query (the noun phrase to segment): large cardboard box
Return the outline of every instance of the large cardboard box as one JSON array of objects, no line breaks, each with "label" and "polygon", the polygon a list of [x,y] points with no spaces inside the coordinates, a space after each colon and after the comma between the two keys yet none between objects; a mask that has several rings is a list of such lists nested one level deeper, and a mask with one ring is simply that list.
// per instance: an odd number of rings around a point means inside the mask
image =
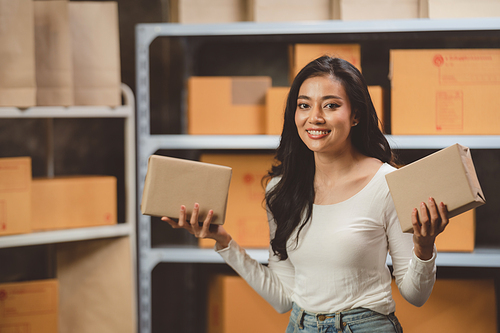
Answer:
[{"label": "large cardboard box", "polygon": [[349,62],[361,71],[361,63],[360,44],[295,44],[290,46],[289,54],[290,58],[290,81],[292,81],[301,69],[314,59],[326,55],[341,58]]},{"label": "large cardboard box", "polygon": [[286,101],[290,87],[273,87],[267,90],[266,97],[265,129],[266,127],[265,134],[270,135],[279,135],[282,133],[284,118],[284,114],[286,106]]},{"label": "large cardboard box", "polygon": [[208,297],[208,333],[253,333],[257,332],[262,333],[266,333],[285,332],[289,320],[290,312],[281,315],[244,281],[240,276],[216,275],[209,280]]},{"label": "large cardboard box", "polygon": [[349,20],[372,20],[376,19],[380,20],[395,19],[411,19],[420,17],[420,11],[419,0],[379,0],[375,1],[371,0],[332,0],[334,19]]},{"label": "large cardboard box", "polygon": [[383,131],[381,132],[385,132],[384,127],[385,108],[384,99],[384,89],[380,86],[368,86],[368,90],[372,100],[372,102],[375,108],[375,110],[379,119],[379,128]]},{"label": "large cardboard box", "polygon": [[301,0],[248,0],[248,12],[249,20],[257,22],[283,22],[306,21],[329,20],[333,18],[332,5],[332,0],[308,0],[307,5]]},{"label": "large cardboard box", "polygon": [[[205,162],[225,165],[230,166],[233,170],[232,180],[229,189],[228,205],[226,217],[227,222],[224,227],[231,236],[243,247],[266,248],[269,246],[269,230],[264,200],[265,190],[260,182],[262,178],[271,167],[273,160],[273,155],[269,154],[207,154],[201,156],[201,161]],[[215,241],[208,239],[201,239],[199,242],[200,247],[213,247]]]},{"label": "large cardboard box", "polygon": [[189,217],[196,202],[200,205],[199,222],[203,222],[210,209],[214,212],[212,224],[224,224],[226,213],[226,207],[232,172],[231,168],[219,163],[205,163],[156,155],[151,155],[148,161],[148,166],[141,203],[141,214],[161,217],[165,216],[176,219],[179,217],[180,208],[183,204]]},{"label": "large cardboard box", "polygon": [[471,135],[500,134],[500,113],[497,108],[500,103],[500,96],[498,92],[500,88],[500,49],[445,49],[441,50],[390,50],[392,97],[391,116],[392,134],[399,135],[426,134],[424,135],[442,134]]},{"label": "large cardboard box", "polygon": [[435,241],[436,247],[439,252],[473,252],[475,247],[476,222],[475,215],[475,208],[450,219],[449,223],[444,232],[438,235]]},{"label": "large cardboard box", "polygon": [[188,134],[264,134],[265,128],[265,93],[272,85],[271,77],[191,77],[188,82]]},{"label": "large cardboard box", "polygon": [[[416,307],[407,302],[400,294],[394,281],[392,283],[392,294],[396,304],[396,309],[395,313],[399,320],[405,333],[436,332],[451,332],[455,333],[480,332],[497,332],[497,308],[494,279],[438,279],[428,300],[422,307]],[[472,324],[470,318],[474,318]]]},{"label": "large cardboard box", "polygon": [[68,176],[66,177],[44,178],[34,178],[32,184],[32,230],[48,230],[117,224],[117,195],[116,178],[112,176]]},{"label": "large cardboard box", "polygon": [[421,4],[421,17],[436,19],[437,18],[461,18],[484,17],[496,17],[500,16],[500,2],[496,0],[477,0],[473,1],[467,0],[420,0]]},{"label": "large cardboard box", "polygon": [[0,284],[0,332],[11,333],[58,333],[58,311],[59,305],[58,294],[58,284],[57,280],[50,279],[25,282],[11,283]]},{"label": "large cardboard box", "polygon": [[27,233],[31,231],[31,182],[32,178],[31,165],[31,157],[17,157],[15,158],[0,158],[0,235]]},{"label": "large cardboard box", "polygon": [[411,211],[415,208],[419,209],[421,201],[427,203],[429,197],[433,197],[438,205],[441,201],[447,205],[449,217],[453,217],[479,206],[485,204],[485,198],[476,175],[469,148],[456,144],[423,158],[386,175],[386,179],[396,208],[403,232],[412,232]]},{"label": "large cardboard box", "polygon": [[243,21],[247,21],[248,19],[247,9],[245,5],[245,1],[241,0],[171,0],[169,3],[169,22],[184,23],[184,24],[209,23],[225,23]]}]

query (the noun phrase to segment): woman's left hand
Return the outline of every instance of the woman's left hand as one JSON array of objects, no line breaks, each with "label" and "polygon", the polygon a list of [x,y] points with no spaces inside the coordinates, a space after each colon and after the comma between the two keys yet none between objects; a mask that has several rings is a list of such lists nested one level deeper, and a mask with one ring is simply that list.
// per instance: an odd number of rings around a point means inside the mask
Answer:
[{"label": "woman's left hand", "polygon": [[429,198],[427,205],[423,201],[419,207],[420,212],[419,216],[417,208],[414,208],[412,215],[414,251],[418,258],[422,260],[428,260],[432,258],[434,247],[434,243],[437,236],[444,231],[449,222],[448,215],[448,211],[446,205],[442,202],[438,205],[433,198]]}]

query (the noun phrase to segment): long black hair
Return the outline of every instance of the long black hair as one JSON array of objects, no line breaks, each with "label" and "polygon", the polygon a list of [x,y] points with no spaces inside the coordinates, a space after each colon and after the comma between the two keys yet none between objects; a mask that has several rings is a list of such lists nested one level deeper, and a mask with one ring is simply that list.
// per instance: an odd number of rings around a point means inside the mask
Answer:
[{"label": "long black hair", "polygon": [[362,154],[392,164],[394,159],[391,149],[385,137],[379,128],[379,120],[369,94],[366,82],[361,73],[350,63],[342,59],[323,56],[309,63],[296,76],[291,86],[287,99],[284,118],[284,123],[279,146],[276,152],[276,163],[265,178],[267,180],[274,177],[280,177],[279,182],[265,194],[266,203],[277,225],[276,231],[271,243],[274,253],[279,256],[280,260],[288,259],[287,241],[298,226],[297,241],[301,230],[311,218],[315,194],[314,187],[315,165],[313,152],[307,147],[299,137],[295,122],[295,115],[299,90],[303,82],[308,78],[320,76],[330,76],[341,83],[351,103],[351,110],[358,120],[358,125],[351,128],[351,138],[353,146]]}]

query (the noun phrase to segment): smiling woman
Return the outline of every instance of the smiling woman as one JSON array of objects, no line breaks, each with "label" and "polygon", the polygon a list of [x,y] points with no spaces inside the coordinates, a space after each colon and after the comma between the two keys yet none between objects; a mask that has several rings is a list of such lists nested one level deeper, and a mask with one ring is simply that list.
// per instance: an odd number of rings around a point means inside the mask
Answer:
[{"label": "smiling woman", "polygon": [[211,215],[207,217],[202,226],[198,224],[197,212],[201,208],[196,204],[191,219],[187,222],[185,206],[181,207],[179,222],[163,217],[172,227],[186,229],[197,237],[215,239],[217,251],[231,267],[280,313],[292,310],[287,331],[308,333],[326,331],[361,333],[366,332],[402,332],[401,327],[395,315],[395,305],[391,292],[391,273],[386,264],[387,252],[391,255],[395,280],[401,294],[408,301],[417,306],[423,305],[430,295],[435,279],[435,237],[444,230],[448,222],[446,205],[436,204],[432,198],[420,207],[421,221],[412,211],[413,235],[402,232],[394,205],[384,176],[395,170],[393,154],[385,137],[378,127],[378,119],[364,79],[359,71],[345,60],[324,56],[309,63],[296,76],[289,91],[280,143],[275,156],[276,162],[267,175],[266,199],[270,232],[269,265],[264,266],[253,260],[221,226],[211,226]]}]

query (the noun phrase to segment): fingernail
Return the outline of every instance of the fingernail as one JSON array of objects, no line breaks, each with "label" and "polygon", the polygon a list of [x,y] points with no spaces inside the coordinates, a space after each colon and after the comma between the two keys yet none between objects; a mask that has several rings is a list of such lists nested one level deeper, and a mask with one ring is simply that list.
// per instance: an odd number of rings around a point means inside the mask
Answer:
[{"label": "fingernail", "polygon": [[182,205],[181,207],[181,211],[184,211],[185,210],[185,206]]},{"label": "fingernail", "polygon": [[197,203],[196,202],[194,206],[196,207],[194,208],[199,208],[199,204]]},{"label": "fingernail", "polygon": [[421,202],[421,206],[424,207],[425,205],[425,203],[423,202]]},{"label": "fingernail", "polygon": [[430,196],[428,200],[430,201],[428,202],[430,202],[434,201],[433,200],[432,196],[431,198]]}]

